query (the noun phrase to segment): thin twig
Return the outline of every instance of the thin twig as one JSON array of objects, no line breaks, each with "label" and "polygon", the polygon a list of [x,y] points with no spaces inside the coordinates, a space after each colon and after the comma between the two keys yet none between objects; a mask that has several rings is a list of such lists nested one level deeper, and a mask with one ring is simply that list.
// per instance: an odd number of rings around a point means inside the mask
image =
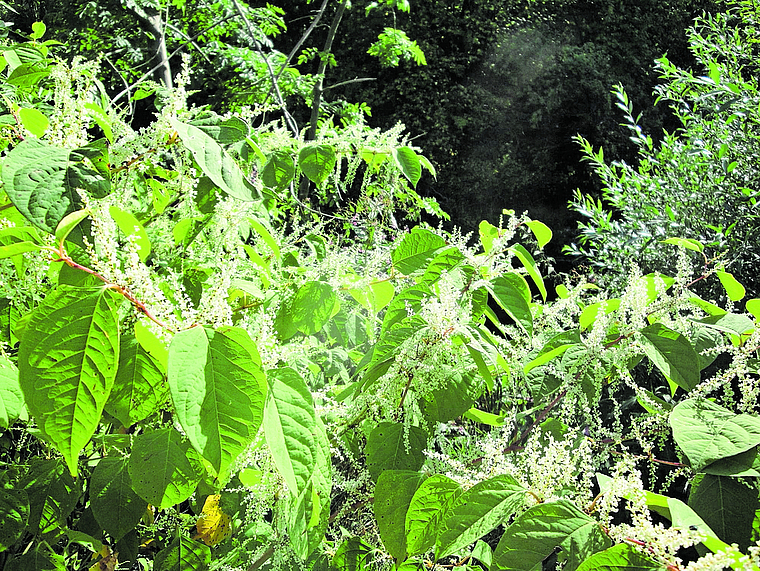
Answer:
[{"label": "thin twig", "polygon": [[188,36],[182,31],[175,26],[167,22],[167,26],[179,35],[184,37],[186,42],[191,44],[207,62],[209,65],[213,65],[213,63],[207,55],[203,51],[200,46],[196,43],[194,39]]},{"label": "thin twig", "polygon": [[251,23],[246,16],[237,0],[233,0],[233,4],[238,14],[242,19],[251,38],[255,49],[261,56],[267,68],[268,73],[270,77],[274,91],[277,97],[277,101],[289,127],[293,134],[297,139],[299,134],[297,123],[287,109],[285,102],[280,90],[279,85],[270,61],[262,51],[261,44],[257,39]]},{"label": "thin twig", "polygon": [[130,116],[134,115],[134,105],[129,91],[130,87],[129,83],[126,79],[107,55],[104,55],[104,58],[108,64],[112,67],[124,84],[127,95],[127,97],[129,108],[129,114]]},{"label": "thin twig", "polygon": [[[182,45],[173,51],[168,57],[169,60],[184,49],[184,44],[186,44],[190,41],[193,41],[205,33],[217,26],[229,20],[236,18],[237,16],[233,14],[220,19],[213,23],[208,27],[194,35],[188,40],[185,40]],[[153,73],[155,71],[160,68],[163,64],[159,63],[148,71],[142,77],[112,98],[111,103],[113,104],[126,94],[150,77]]]},{"label": "thin twig", "polygon": [[370,81],[374,81],[378,78],[372,78],[369,77],[365,78],[355,78],[351,80],[348,80],[337,83],[324,88],[323,91],[327,91],[335,88],[350,84]]},{"label": "thin twig", "polygon": [[287,56],[285,61],[282,65],[275,78],[279,79],[282,74],[290,63],[295,55],[300,49],[306,40],[316,27],[321,18],[324,14],[329,0],[323,0],[323,2],[309,27],[307,29]]}]

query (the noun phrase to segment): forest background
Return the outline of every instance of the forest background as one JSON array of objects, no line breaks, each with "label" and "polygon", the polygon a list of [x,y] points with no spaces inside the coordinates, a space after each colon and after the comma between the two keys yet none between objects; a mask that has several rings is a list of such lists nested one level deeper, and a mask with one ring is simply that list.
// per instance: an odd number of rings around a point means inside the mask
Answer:
[{"label": "forest background", "polygon": [[760,327],[757,160],[760,156],[759,7],[751,0],[729,2],[356,2],[317,0],[280,5],[234,1],[134,0],[91,2],[0,2],[4,13],[0,130],[0,565],[4,571],[83,569],[271,569],[652,570],[760,569]]}]

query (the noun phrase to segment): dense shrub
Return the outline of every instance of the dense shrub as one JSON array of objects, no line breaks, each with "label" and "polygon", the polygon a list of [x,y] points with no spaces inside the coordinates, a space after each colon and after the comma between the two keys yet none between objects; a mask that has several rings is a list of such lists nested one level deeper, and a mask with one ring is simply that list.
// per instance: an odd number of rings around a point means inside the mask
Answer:
[{"label": "dense shrub", "polygon": [[[674,251],[661,248],[659,242],[668,237],[675,236],[696,240],[706,246],[708,257],[721,256],[718,266],[726,265],[755,296],[760,292],[757,270],[760,254],[757,243],[760,172],[757,166],[760,153],[760,126],[756,44],[753,39],[758,16],[754,9],[741,3],[734,3],[728,13],[700,18],[690,32],[691,47],[698,63],[694,71],[680,69],[664,57],[657,61],[662,81],[657,91],[661,105],[669,105],[680,121],[680,127],[657,142],[641,128],[633,112],[634,104],[619,86],[615,93],[628,131],[639,152],[634,165],[619,161],[607,162],[601,148],[597,153],[587,139],[578,138],[585,155],[604,185],[603,202],[579,192],[571,206],[586,219],[581,225],[579,244],[570,248],[570,252],[585,257],[605,283],[623,284],[627,266],[634,261],[647,271],[672,272],[678,260]],[[708,288],[706,292],[713,296],[717,291]]]}]

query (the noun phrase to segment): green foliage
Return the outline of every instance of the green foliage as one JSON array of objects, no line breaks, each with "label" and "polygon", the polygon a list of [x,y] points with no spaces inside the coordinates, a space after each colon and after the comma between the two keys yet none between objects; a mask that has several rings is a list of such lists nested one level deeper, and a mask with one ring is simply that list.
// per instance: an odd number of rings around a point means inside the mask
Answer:
[{"label": "green foliage", "polygon": [[[508,213],[497,226],[482,221],[477,241],[425,224],[401,231],[395,216],[417,216],[423,202],[413,189],[429,164],[399,133],[323,124],[317,141],[308,141],[250,109],[226,118],[187,106],[183,86],[169,92],[155,122],[135,133],[95,88],[96,66],[81,62],[66,66],[35,42],[7,47],[6,62],[30,53],[42,72],[12,64],[4,73],[3,184],[0,194],[0,562],[5,569],[76,569],[119,564],[157,569],[338,569],[459,567],[501,569],[678,568],[682,560],[754,570],[760,568],[753,529],[757,526],[760,373],[757,318],[697,298],[685,248],[673,277],[631,271],[617,298],[583,279],[562,286],[558,300],[550,300],[537,258],[553,234],[543,223]],[[334,199],[334,222],[296,197],[295,186],[301,173]],[[706,266],[698,280],[719,283],[736,298],[740,282]],[[51,123],[22,120],[18,102],[37,110]],[[361,167],[358,201],[345,201],[345,191]],[[71,110],[97,104],[102,113],[75,115]]]},{"label": "green foliage", "polygon": [[[602,181],[604,202],[578,192],[571,206],[586,219],[580,225],[581,235],[578,244],[568,249],[571,253],[586,257],[606,282],[618,285],[626,264],[634,261],[648,271],[674,272],[678,250],[659,247],[658,242],[676,236],[705,249],[705,257],[721,255],[732,274],[717,272],[730,300],[737,301],[743,298],[745,286],[751,297],[757,295],[756,271],[758,255],[753,245],[757,226],[755,185],[758,147],[757,114],[758,88],[756,77],[748,63],[753,57],[753,40],[749,38],[757,22],[756,11],[741,3],[733,3],[727,13],[699,18],[690,32],[690,42],[697,64],[695,71],[682,70],[664,56],[657,63],[662,82],[657,90],[659,100],[668,104],[679,120],[679,130],[666,134],[659,144],[646,134],[633,114],[633,103],[619,85],[614,91],[618,107],[623,111],[630,138],[638,148],[637,163],[607,162],[601,149],[595,152],[589,141],[579,138],[584,154]],[[705,290],[711,297],[718,295],[719,288]],[[734,275],[743,286],[733,284]]]}]

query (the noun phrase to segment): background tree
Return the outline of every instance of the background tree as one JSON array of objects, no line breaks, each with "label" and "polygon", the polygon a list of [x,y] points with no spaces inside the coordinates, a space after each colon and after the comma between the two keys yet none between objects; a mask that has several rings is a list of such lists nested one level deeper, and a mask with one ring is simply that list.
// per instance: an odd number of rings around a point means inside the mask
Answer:
[{"label": "background tree", "polygon": [[[757,52],[752,10],[736,11],[699,19],[689,35],[692,50],[697,62],[694,70],[683,69],[667,58],[660,58],[657,68],[663,79],[656,92],[678,118],[678,129],[666,134],[659,143],[644,129],[634,111],[635,100],[620,89],[617,93],[618,107],[622,110],[627,131],[637,148],[638,156],[635,164],[610,160],[606,153],[587,140],[579,140],[586,157],[604,186],[604,202],[579,193],[572,207],[583,216],[580,243],[568,249],[575,254],[585,257],[598,270],[603,281],[620,285],[629,264],[634,261],[648,271],[672,271],[677,265],[677,254],[658,247],[660,240],[675,236],[700,241],[711,255],[724,256],[721,262],[744,283],[751,295],[760,295],[760,282],[756,271],[760,258],[756,237],[758,229],[758,196],[760,185],[757,162],[760,157],[760,127]],[[704,293],[714,297],[720,290],[707,288]]]}]

